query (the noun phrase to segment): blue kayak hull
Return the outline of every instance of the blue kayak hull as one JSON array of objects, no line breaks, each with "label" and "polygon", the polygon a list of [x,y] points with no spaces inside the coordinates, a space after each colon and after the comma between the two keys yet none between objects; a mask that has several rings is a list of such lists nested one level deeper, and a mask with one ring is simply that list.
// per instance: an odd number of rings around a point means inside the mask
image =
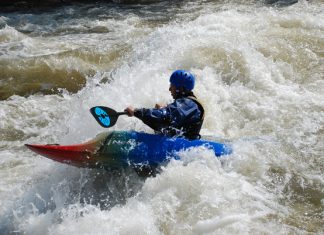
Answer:
[{"label": "blue kayak hull", "polygon": [[232,153],[232,149],[230,145],[206,140],[195,140],[191,141],[181,138],[169,138],[164,136],[132,131],[114,131],[100,134],[94,139],[82,144],[70,145],[37,145],[25,144],[30,149],[39,154],[55,161],[80,167],[95,168],[118,168],[130,166],[137,167],[146,166],[155,167],[170,160],[172,158],[179,159],[179,152],[187,149],[198,147],[204,147],[213,151],[216,157],[227,155]]},{"label": "blue kayak hull", "polygon": [[194,140],[190,141],[183,138],[170,138],[160,135],[150,134],[141,132],[129,131],[130,132],[122,131],[116,131],[110,133],[107,137],[99,152],[104,155],[109,156],[113,159],[116,159],[115,164],[130,165],[149,165],[153,166],[158,165],[169,160],[170,158],[179,159],[179,152],[187,149],[198,147],[204,147],[213,151],[216,157],[227,155],[232,153],[232,147],[228,144],[220,143],[204,140]]}]

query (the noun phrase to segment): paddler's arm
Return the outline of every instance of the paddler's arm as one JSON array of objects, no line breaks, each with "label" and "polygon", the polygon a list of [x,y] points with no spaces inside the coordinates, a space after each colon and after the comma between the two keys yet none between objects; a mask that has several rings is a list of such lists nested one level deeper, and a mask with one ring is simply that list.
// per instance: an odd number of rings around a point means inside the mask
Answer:
[{"label": "paddler's arm", "polygon": [[169,126],[170,122],[170,115],[169,111],[167,107],[158,109],[154,108],[155,109],[147,109],[143,108],[139,109],[134,109],[134,108],[130,106],[125,109],[125,111],[129,114],[127,115],[131,117],[134,116],[138,118],[143,121],[146,125],[150,126],[152,129],[156,130],[160,130],[161,127]]}]

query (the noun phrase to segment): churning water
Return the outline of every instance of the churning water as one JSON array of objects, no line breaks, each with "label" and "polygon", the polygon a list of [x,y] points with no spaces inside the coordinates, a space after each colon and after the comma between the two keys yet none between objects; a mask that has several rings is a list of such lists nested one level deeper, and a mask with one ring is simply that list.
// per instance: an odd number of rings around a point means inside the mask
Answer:
[{"label": "churning water", "polygon": [[[162,1],[77,5],[58,8],[48,12],[10,13],[1,14],[0,21],[0,234],[324,234],[324,16],[324,1],[300,1],[294,5],[279,7],[262,2],[248,1]],[[172,101],[168,89],[168,78],[174,69],[188,69],[197,76],[195,93],[205,106],[206,114],[202,134],[232,141],[235,153],[217,160],[209,151],[198,149],[183,152],[181,161],[170,161],[156,177],[140,178],[131,169],[115,172],[100,170],[81,169],[57,163],[34,154],[24,147],[24,143],[78,143],[92,138],[103,130],[90,115],[89,108],[96,105],[105,105],[121,111],[129,105],[136,107],[151,107],[158,103],[166,103]],[[152,131],[135,118],[120,117],[114,130]]]}]

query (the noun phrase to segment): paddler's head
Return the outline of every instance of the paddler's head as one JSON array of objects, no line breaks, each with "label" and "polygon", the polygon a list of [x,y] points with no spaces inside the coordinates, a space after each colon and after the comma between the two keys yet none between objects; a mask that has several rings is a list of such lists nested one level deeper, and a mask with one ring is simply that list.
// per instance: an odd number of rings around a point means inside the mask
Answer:
[{"label": "paddler's head", "polygon": [[195,78],[190,72],[183,70],[175,70],[170,77],[170,86],[169,91],[170,91],[173,98],[179,98],[185,96],[186,96],[191,93],[194,87],[195,83]]}]

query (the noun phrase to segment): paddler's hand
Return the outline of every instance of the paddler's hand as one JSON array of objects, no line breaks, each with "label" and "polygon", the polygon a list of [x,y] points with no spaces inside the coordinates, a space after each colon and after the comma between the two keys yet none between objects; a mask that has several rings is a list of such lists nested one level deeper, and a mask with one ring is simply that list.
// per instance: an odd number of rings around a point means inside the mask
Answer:
[{"label": "paddler's hand", "polygon": [[156,104],[155,103],[155,107],[156,109],[160,109],[166,107],[166,105]]},{"label": "paddler's hand", "polygon": [[127,107],[124,111],[128,113],[126,114],[130,117],[134,116],[134,108],[131,106]]}]

